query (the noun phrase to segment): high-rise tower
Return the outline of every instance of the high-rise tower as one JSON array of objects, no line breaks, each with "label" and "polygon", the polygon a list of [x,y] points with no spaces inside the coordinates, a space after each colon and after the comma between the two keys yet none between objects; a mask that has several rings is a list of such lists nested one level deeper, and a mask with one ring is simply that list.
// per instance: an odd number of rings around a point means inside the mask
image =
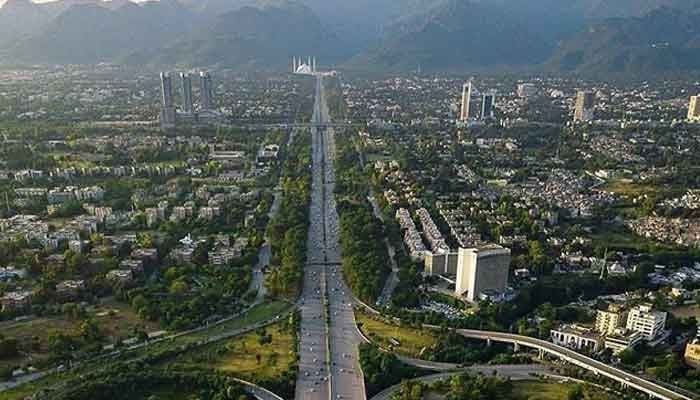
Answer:
[{"label": "high-rise tower", "polygon": [[488,93],[484,93],[482,97],[481,118],[483,120],[492,119],[494,116],[494,112],[495,94],[493,91]]},{"label": "high-rise tower", "polygon": [[172,79],[168,73],[164,72],[160,74],[162,99],[162,107],[160,117],[161,128],[171,128],[175,126],[176,113],[173,101],[172,88]]},{"label": "high-rise tower", "polygon": [[595,96],[593,92],[580,90],[582,91],[578,91],[575,106],[574,117],[574,121],[588,121],[593,120],[594,116]]},{"label": "high-rise tower", "polygon": [[696,122],[700,121],[700,95],[691,96],[689,106],[687,117],[687,121]]},{"label": "high-rise tower", "polygon": [[190,114],[193,113],[193,104],[192,85],[191,76],[187,73],[181,73],[180,76],[181,76],[183,92],[183,111]]},{"label": "high-rise tower", "polygon": [[462,99],[460,116],[460,120],[465,122],[469,120],[470,116],[470,105],[472,89],[472,82],[470,81],[463,85]]},{"label": "high-rise tower", "polygon": [[209,73],[205,72],[200,72],[200,78],[201,100],[201,108],[204,110],[214,110],[214,103],[213,96],[214,98],[213,89],[213,85],[211,77]]}]

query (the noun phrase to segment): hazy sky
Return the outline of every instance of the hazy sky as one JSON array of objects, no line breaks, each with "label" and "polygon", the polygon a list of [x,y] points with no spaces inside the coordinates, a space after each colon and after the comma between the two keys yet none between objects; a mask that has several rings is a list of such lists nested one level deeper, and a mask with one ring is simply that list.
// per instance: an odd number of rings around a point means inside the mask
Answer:
[{"label": "hazy sky", "polygon": [[[61,1],[59,0],[32,0],[33,2],[40,3],[54,1]],[[4,3],[8,0],[0,0],[0,7],[5,4]],[[137,2],[144,1],[146,0],[131,0]]]}]

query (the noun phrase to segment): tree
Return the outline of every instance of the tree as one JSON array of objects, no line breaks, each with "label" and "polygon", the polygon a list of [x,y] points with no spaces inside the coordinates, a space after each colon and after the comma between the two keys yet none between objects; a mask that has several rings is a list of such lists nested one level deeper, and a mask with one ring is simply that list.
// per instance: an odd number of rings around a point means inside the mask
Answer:
[{"label": "tree", "polygon": [[189,288],[187,284],[187,283],[182,280],[175,280],[170,286],[169,291],[171,294],[178,295],[182,295],[188,292]]},{"label": "tree", "polygon": [[579,384],[577,384],[570,388],[567,394],[567,400],[583,400],[584,398],[584,392],[582,386]]}]

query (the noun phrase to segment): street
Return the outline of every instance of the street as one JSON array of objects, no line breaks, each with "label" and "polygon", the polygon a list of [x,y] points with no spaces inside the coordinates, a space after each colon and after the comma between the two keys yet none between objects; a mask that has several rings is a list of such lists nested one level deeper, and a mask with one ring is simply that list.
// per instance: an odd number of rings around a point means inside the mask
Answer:
[{"label": "street", "polygon": [[359,366],[357,345],[362,342],[356,328],[351,294],[344,281],[341,266],[341,254],[339,242],[339,221],[334,193],[335,174],[334,169],[335,150],[334,129],[329,126],[330,118],[323,87],[323,78],[319,76],[316,83],[315,100],[311,129],[313,158],[310,215],[307,262],[301,301],[300,361],[296,392],[296,399],[365,399],[364,380]]}]

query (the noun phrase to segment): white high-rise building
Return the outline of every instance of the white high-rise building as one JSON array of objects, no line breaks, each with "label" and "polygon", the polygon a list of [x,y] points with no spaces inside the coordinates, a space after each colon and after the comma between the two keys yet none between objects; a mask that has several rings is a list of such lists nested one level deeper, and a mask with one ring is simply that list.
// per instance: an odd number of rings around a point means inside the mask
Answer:
[{"label": "white high-rise building", "polygon": [[470,81],[463,85],[462,99],[461,106],[460,116],[460,120],[465,122],[469,120],[470,116],[470,108],[472,89],[472,82]]},{"label": "white high-rise building", "polygon": [[481,294],[488,291],[501,292],[505,291],[508,285],[509,269],[511,258],[511,254],[510,250],[497,245],[485,246],[487,247],[466,249],[461,247],[458,252],[457,271],[455,291],[458,296],[465,296],[468,301],[473,302],[478,302]]},{"label": "white high-rise building", "polygon": [[687,120],[693,122],[700,122],[700,96],[697,95],[690,98],[689,107],[687,116]]},{"label": "white high-rise building", "polygon": [[651,306],[647,305],[640,305],[630,310],[628,316],[626,327],[628,330],[640,332],[645,340],[649,341],[653,340],[661,335],[665,327],[667,317],[667,313],[653,310]]}]

